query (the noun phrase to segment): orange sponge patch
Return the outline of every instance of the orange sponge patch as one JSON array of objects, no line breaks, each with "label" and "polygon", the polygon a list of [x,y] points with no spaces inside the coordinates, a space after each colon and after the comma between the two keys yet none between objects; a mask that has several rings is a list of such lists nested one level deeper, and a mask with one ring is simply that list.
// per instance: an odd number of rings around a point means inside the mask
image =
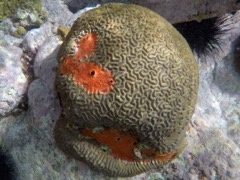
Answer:
[{"label": "orange sponge patch", "polygon": [[154,148],[144,148],[140,146],[140,144],[135,136],[128,132],[123,131],[116,129],[107,128],[103,130],[97,132],[93,132],[92,129],[86,128],[81,133],[82,135],[90,137],[97,141],[99,144],[108,146],[110,149],[110,155],[114,156],[114,157],[129,161],[139,161],[148,162],[152,160],[160,161],[162,162],[166,161],[170,161],[174,156],[176,153],[176,151],[173,151],[163,154],[158,153]]},{"label": "orange sponge patch", "polygon": [[80,62],[85,58],[93,54],[96,48],[96,44],[97,34],[96,32],[92,32],[94,33],[84,35],[78,42],[77,48],[78,46],[78,48],[75,54],[75,55],[66,54],[65,58],[60,66],[60,71],[62,74],[74,76],[73,77],[76,83],[83,85],[83,86],[87,92],[92,93],[108,93],[113,87],[114,82],[111,71],[103,69],[97,64],[93,62]]},{"label": "orange sponge patch", "polygon": [[113,88],[114,82],[111,72],[111,71],[103,69],[98,65],[92,62],[78,62],[74,61],[71,57],[67,57],[62,65],[60,69],[61,73],[68,75],[72,75],[76,83],[83,85],[83,86],[87,92],[92,93],[107,93]]},{"label": "orange sponge patch", "polygon": [[129,133],[124,133],[119,131],[115,129],[106,129],[103,131],[93,133],[90,129],[84,129],[82,133],[83,135],[91,137],[95,139],[101,144],[106,145],[111,148],[111,155],[116,156],[114,157],[119,157],[125,160],[131,160],[131,162],[134,158],[134,148],[137,144],[137,141],[135,137],[130,135]]},{"label": "orange sponge patch", "polygon": [[95,32],[90,33],[92,34],[87,34],[80,38],[80,40],[79,40],[77,45],[78,49],[75,55],[75,58],[78,59],[83,59],[87,56],[89,56],[93,54],[95,52],[97,43],[97,33]]},{"label": "orange sponge patch", "polygon": [[84,63],[80,63],[78,66],[78,71],[75,75],[74,73],[74,77],[76,81],[84,86],[88,92],[93,93],[100,93],[98,92],[104,93],[108,93],[113,87],[114,81],[111,73],[109,70],[105,70],[103,69],[98,65],[92,62],[86,62]]}]

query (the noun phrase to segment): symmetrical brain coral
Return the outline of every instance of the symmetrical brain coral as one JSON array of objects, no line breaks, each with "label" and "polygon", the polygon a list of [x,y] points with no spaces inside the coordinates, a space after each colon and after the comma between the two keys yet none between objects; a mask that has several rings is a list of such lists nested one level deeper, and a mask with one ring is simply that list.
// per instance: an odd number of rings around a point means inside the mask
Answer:
[{"label": "symmetrical brain coral", "polygon": [[157,14],[145,8],[135,5],[115,3],[110,3],[88,11],[79,17],[75,22],[60,49],[58,56],[59,65],[56,80],[56,88],[60,96],[63,110],[61,117],[56,124],[54,132],[54,137],[57,145],[65,154],[78,160],[83,160],[96,169],[110,176],[120,176],[125,177],[135,175],[157,167],[170,161],[180,153],[186,145],[185,135],[195,107],[198,87],[198,71],[197,64],[189,47],[184,38],[165,20]]}]

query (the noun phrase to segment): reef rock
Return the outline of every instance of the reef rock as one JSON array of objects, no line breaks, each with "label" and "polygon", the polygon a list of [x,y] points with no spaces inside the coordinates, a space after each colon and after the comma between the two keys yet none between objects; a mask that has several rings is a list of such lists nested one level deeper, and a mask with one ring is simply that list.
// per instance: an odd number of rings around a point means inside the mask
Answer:
[{"label": "reef rock", "polygon": [[23,65],[21,61],[21,59],[23,52],[21,49],[15,46],[8,45],[6,46],[0,46],[0,100],[0,115],[5,115],[10,113],[13,109],[19,105],[27,88],[27,79],[22,69]]}]

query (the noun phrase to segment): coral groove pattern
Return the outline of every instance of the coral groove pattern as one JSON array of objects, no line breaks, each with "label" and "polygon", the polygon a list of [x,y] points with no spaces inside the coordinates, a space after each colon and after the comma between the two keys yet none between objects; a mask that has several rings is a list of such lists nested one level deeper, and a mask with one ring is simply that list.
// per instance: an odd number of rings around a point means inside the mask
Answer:
[{"label": "coral groove pattern", "polygon": [[129,177],[156,168],[174,159],[186,146],[185,135],[195,107],[198,88],[198,67],[193,55],[185,39],[165,20],[157,14],[145,8],[135,5],[116,3],[109,3],[88,11],[83,14],[76,20],[61,47],[58,56],[59,65],[55,84],[61,100],[62,108],[61,118],[57,121],[54,131],[54,136],[57,146],[66,154],[78,160],[84,161],[97,170],[112,176]]}]

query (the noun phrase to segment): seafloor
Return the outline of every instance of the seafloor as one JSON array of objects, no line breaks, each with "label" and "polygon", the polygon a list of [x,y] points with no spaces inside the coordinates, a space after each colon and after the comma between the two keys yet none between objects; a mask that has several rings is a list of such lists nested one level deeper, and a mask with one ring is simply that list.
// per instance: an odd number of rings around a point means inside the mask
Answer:
[{"label": "seafloor", "polygon": [[[23,180],[34,179],[90,179],[124,179],[122,178],[109,178],[98,172],[92,171],[85,163],[76,161],[68,158],[56,148],[52,135],[54,124],[59,117],[60,107],[53,85],[56,63],[56,55],[61,42],[57,35],[57,27],[62,24],[71,25],[74,20],[82,11],[74,14],[68,10],[67,6],[57,1],[43,1],[49,15],[38,27],[30,28],[25,34],[14,37],[12,33],[17,28],[11,18],[5,19],[0,26],[0,132],[0,145],[11,154],[19,172],[18,178]],[[151,180],[166,179],[240,179],[240,77],[240,16],[238,12],[231,20],[229,24],[230,29],[222,37],[221,51],[215,54],[209,54],[198,59],[200,79],[198,100],[195,112],[193,116],[187,136],[188,145],[180,157],[163,167],[128,179],[147,179]],[[30,14],[25,15],[21,23],[31,23],[24,18]]]}]

